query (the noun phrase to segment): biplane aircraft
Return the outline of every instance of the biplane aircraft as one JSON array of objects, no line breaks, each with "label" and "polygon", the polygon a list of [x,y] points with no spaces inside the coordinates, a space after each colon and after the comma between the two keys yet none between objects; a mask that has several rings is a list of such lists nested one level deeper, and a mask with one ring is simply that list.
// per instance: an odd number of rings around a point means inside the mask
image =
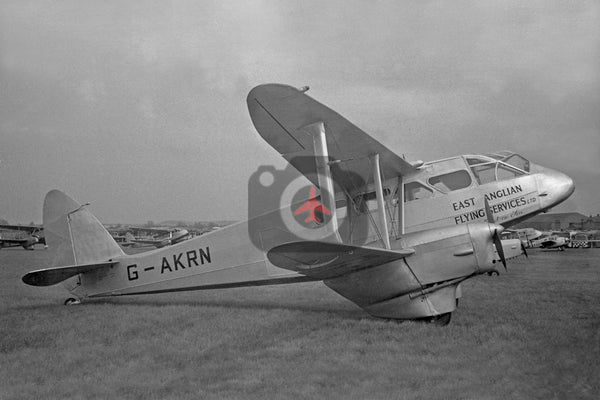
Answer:
[{"label": "biplane aircraft", "polygon": [[0,225],[0,249],[14,247],[22,247],[27,250],[34,250],[34,245],[39,244],[46,245],[42,227],[33,225],[28,226],[26,225]]},{"label": "biplane aircraft", "polygon": [[[249,181],[249,219],[171,246],[135,255],[125,255],[90,211],[60,191],[51,191],[46,195],[43,211],[44,227],[49,245],[57,251],[53,267],[30,272],[22,278],[29,285],[46,286],[62,282],[73,295],[64,304],[73,304],[89,298],[314,281],[320,281],[373,316],[392,319],[421,319],[443,324],[448,323],[461,295],[461,283],[470,278],[497,270],[499,263],[521,251],[503,245],[499,237],[504,228],[550,208],[566,199],[574,190],[573,180],[564,174],[532,163],[516,153],[505,151],[485,155],[470,154],[429,162],[410,162],[394,153],[337,113],[307,95],[305,90],[279,84],[265,84],[252,89],[246,99],[251,119],[260,136],[304,176],[298,189],[278,178],[284,176],[272,167],[260,167]],[[258,191],[267,201],[253,201]],[[266,173],[273,179],[261,179]]]},{"label": "biplane aircraft", "polygon": [[[153,247],[160,248],[178,243],[189,238],[190,234],[186,229],[179,228],[175,229],[163,228],[145,228],[131,227],[125,236],[125,241],[121,243],[121,246],[126,247]],[[141,237],[140,232],[149,233],[155,236],[147,237]],[[136,236],[132,234],[131,231],[135,232]]]},{"label": "biplane aircraft", "polygon": [[540,231],[533,228],[521,228],[517,229],[506,229],[503,234],[510,234],[515,237],[521,240],[524,246],[528,247],[532,247],[532,241],[541,237],[543,233]]},{"label": "biplane aircraft", "polygon": [[539,247],[542,249],[556,249],[563,252],[565,248],[568,247],[570,240],[568,232],[549,232],[544,234],[536,240],[531,241],[532,247]]}]

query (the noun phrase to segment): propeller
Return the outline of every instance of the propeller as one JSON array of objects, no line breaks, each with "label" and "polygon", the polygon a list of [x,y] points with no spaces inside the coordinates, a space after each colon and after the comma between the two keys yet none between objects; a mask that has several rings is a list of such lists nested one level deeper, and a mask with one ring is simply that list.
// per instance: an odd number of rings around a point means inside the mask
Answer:
[{"label": "propeller", "polygon": [[[498,229],[494,229],[494,232],[492,236],[492,240],[502,263],[507,272],[507,265],[505,256],[500,237],[498,231]],[[488,200],[484,198],[485,205],[485,209],[488,223],[495,224],[491,210],[489,206]]]},{"label": "propeller", "polygon": [[522,243],[521,244],[521,248],[526,258],[528,258],[528,255],[526,250],[526,246]]}]

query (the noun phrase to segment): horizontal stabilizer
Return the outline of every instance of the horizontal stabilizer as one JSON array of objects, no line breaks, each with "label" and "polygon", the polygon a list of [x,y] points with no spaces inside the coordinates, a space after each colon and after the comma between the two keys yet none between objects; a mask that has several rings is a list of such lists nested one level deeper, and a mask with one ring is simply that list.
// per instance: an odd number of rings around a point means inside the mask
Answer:
[{"label": "horizontal stabilizer", "polygon": [[298,241],[276,246],[268,252],[267,257],[272,264],[278,267],[298,272],[304,275],[321,280],[334,278],[363,269],[370,268],[407,257],[414,253],[413,249],[389,250],[325,242],[311,241]]},{"label": "horizontal stabilizer", "polygon": [[28,285],[37,286],[50,286],[61,282],[71,277],[76,275],[114,266],[119,262],[103,262],[105,263],[100,263],[77,265],[42,269],[30,272],[23,276],[22,281]]}]

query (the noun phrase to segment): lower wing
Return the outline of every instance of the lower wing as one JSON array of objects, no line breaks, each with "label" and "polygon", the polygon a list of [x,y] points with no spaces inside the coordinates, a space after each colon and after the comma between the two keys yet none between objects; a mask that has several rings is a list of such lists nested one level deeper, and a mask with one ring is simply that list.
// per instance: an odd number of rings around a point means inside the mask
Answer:
[{"label": "lower wing", "polygon": [[304,275],[321,280],[330,279],[363,269],[370,268],[407,257],[414,253],[414,249],[391,250],[315,241],[301,241],[288,243],[274,247],[266,254],[269,260],[274,266],[298,272]]}]

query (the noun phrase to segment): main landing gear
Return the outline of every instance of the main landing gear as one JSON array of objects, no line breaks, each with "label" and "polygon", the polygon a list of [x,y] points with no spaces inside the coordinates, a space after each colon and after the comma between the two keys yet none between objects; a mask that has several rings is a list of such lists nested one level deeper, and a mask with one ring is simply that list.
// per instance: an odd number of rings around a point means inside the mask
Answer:
[{"label": "main landing gear", "polygon": [[432,317],[429,319],[429,323],[433,324],[437,326],[445,326],[449,324],[451,320],[451,315],[452,315],[451,311],[446,313],[442,314]]},{"label": "main landing gear", "polygon": [[438,326],[446,326],[450,323],[452,314],[451,312],[447,312],[442,314],[430,317],[421,318],[416,321],[431,324]]},{"label": "main landing gear", "polygon": [[81,304],[81,300],[79,299],[74,298],[70,297],[72,298],[68,298],[64,301],[64,305],[76,305]]}]

